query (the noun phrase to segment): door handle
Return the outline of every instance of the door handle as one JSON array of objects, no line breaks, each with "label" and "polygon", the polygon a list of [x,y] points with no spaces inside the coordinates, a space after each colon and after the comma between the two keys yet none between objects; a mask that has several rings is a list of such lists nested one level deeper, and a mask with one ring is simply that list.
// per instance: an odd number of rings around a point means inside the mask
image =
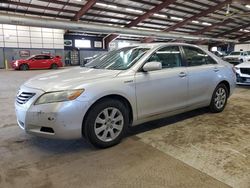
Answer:
[{"label": "door handle", "polygon": [[216,67],[214,67],[214,72],[218,72],[220,70]]},{"label": "door handle", "polygon": [[187,76],[188,75],[184,72],[180,72],[179,74],[179,78],[180,76],[182,78]]}]

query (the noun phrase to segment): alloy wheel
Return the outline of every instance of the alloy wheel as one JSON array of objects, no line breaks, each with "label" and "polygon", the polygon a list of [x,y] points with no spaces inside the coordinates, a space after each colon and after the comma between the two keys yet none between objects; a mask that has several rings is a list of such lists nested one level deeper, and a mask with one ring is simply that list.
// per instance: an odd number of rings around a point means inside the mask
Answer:
[{"label": "alloy wheel", "polygon": [[99,113],[95,121],[94,128],[95,133],[98,139],[102,140],[100,141],[108,142],[112,141],[119,136],[123,128],[124,124],[124,118],[122,114],[119,109],[112,107],[108,107],[110,108],[106,108]]},{"label": "alloy wheel", "polygon": [[227,98],[226,94],[227,96],[225,89],[220,87],[216,92],[216,96],[214,102],[215,102],[215,106],[219,109],[223,108],[226,102],[226,96]]}]

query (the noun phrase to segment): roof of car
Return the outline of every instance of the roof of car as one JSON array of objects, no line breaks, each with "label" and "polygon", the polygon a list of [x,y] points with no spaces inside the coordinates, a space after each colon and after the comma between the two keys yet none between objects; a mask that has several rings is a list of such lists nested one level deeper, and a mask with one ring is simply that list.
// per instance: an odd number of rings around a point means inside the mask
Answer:
[{"label": "roof of car", "polygon": [[170,45],[176,45],[181,46],[179,45],[184,46],[188,46],[199,47],[199,46],[186,43],[161,43],[157,42],[159,43],[142,43],[131,45],[132,46],[136,46],[143,47],[148,48],[146,47],[151,48],[163,46],[168,45],[172,46]]}]

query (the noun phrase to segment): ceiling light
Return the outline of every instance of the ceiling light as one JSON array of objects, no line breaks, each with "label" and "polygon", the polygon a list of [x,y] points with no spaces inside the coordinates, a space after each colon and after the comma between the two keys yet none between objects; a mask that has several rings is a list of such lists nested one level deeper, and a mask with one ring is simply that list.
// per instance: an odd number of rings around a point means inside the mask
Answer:
[{"label": "ceiling light", "polygon": [[206,22],[202,22],[202,26],[203,25],[211,26],[213,24]]},{"label": "ceiling light", "polygon": [[129,8],[126,8],[126,10],[132,12],[143,13],[143,11]]},{"label": "ceiling light", "polygon": [[193,20],[192,23],[199,24],[199,21],[197,21]]},{"label": "ceiling light", "polygon": [[154,16],[166,18],[168,16],[161,14],[154,14]]},{"label": "ceiling light", "polygon": [[250,30],[244,29],[240,29],[241,32],[250,32]]},{"label": "ceiling light", "polygon": [[133,27],[133,28],[141,30],[150,31],[161,31],[157,29],[145,28],[137,27]]},{"label": "ceiling light", "polygon": [[109,8],[113,8],[116,9],[118,7],[114,5],[108,5]]},{"label": "ceiling light", "polygon": [[119,20],[117,19],[110,19],[111,22],[119,22]]},{"label": "ceiling light", "polygon": [[96,5],[102,6],[106,7],[107,5],[108,4],[100,3],[96,3]]},{"label": "ceiling light", "polygon": [[183,19],[184,18],[175,17],[171,16],[170,18],[174,20],[177,20],[182,21]]},{"label": "ceiling light", "polygon": [[245,7],[250,9],[250,5],[246,4],[248,5],[245,5]]},{"label": "ceiling light", "polygon": [[96,3],[96,5],[104,7],[112,8],[116,9],[118,7],[114,5],[110,5],[103,3]]}]

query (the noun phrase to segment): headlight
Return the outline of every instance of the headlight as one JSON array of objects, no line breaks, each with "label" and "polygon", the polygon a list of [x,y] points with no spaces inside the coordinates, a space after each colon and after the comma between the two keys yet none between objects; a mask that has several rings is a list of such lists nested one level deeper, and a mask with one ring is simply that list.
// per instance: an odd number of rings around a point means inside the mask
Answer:
[{"label": "headlight", "polygon": [[36,100],[35,105],[49,103],[57,102],[70,101],[75,99],[81,95],[84,91],[84,89],[80,89],[76,90],[70,90],[62,91],[52,92],[46,93],[39,97],[37,101]]},{"label": "headlight", "polygon": [[14,65],[15,63],[15,66],[18,66],[18,61],[15,61]]}]

